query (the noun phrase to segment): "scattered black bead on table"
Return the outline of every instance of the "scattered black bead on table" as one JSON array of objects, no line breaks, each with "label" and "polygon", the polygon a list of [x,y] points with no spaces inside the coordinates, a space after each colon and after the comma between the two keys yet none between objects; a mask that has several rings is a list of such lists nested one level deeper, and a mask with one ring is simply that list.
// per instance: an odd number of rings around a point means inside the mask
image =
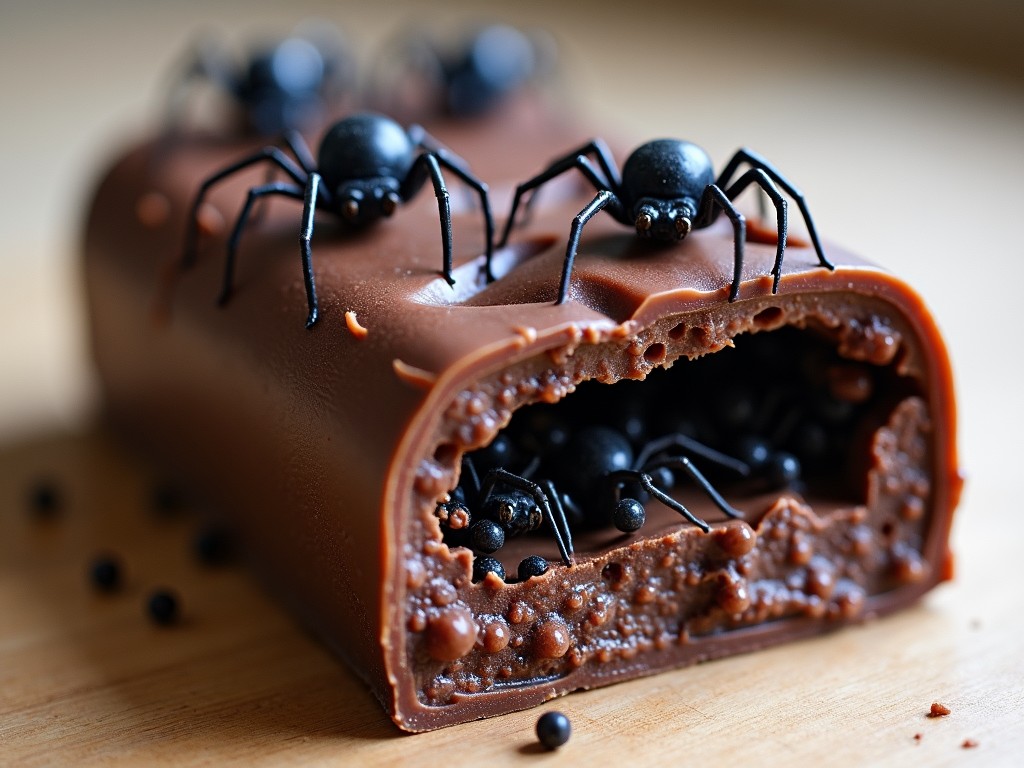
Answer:
[{"label": "scattered black bead on table", "polygon": [[536,734],[540,743],[548,750],[554,750],[567,743],[571,735],[571,724],[567,716],[560,712],[553,711],[545,713],[538,718],[536,725]]},{"label": "scattered black bead on table", "polygon": [[28,505],[31,512],[36,518],[50,518],[56,516],[62,509],[64,505],[62,495],[56,483],[51,478],[41,478],[34,482],[28,490]]},{"label": "scattered black bead on table", "polygon": [[118,590],[122,583],[122,569],[119,560],[111,555],[98,555],[91,563],[89,569],[89,580],[93,587],[98,591],[110,593]]},{"label": "scattered black bead on table", "polygon": [[174,593],[166,589],[159,589],[152,592],[149,596],[146,603],[146,610],[148,615],[153,622],[161,626],[170,626],[178,621],[180,613],[179,601]]}]

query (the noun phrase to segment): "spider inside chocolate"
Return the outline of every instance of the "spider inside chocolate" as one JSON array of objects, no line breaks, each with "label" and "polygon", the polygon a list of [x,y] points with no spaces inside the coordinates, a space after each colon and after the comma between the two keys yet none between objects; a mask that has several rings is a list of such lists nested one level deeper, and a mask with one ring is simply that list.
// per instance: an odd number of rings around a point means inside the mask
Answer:
[{"label": "spider inside chocolate", "polygon": [[[745,218],[731,202],[752,183],[758,185],[774,203],[777,221],[777,245],[772,292],[777,293],[787,235],[787,203],[779,187],[795,200],[801,212],[821,266],[834,269],[824,252],[802,193],[762,157],[744,148],[736,152],[716,179],[711,160],[704,150],[690,142],[664,138],[641,145],[627,159],[620,177],[610,152],[602,141],[594,140],[554,161],[544,171],[518,186],[499,246],[507,242],[522,196],[575,167],[599,192],[575,218],[571,227],[556,305],[563,303],[568,296],[571,274],[583,227],[598,211],[605,210],[621,223],[634,226],[639,237],[665,242],[681,241],[693,230],[710,226],[723,210],[732,223],[734,242],[734,273],[729,300],[737,300],[742,274],[746,227]],[[734,180],[737,170],[745,163],[752,167]],[[597,168],[591,160],[591,155],[596,158]]]},{"label": "spider inside chocolate", "polygon": [[[520,475],[501,467],[490,468],[481,482],[472,458],[463,458],[460,483],[448,502],[442,502],[437,505],[437,512],[449,530],[453,528],[454,515],[460,516],[460,525],[468,534],[468,543],[476,550],[490,554],[501,548],[507,538],[538,530],[545,522],[550,527],[563,562],[567,565],[572,564],[573,546],[571,532],[559,495],[550,480],[533,481],[523,475],[530,475],[538,462],[534,462]],[[469,504],[477,511],[472,511]]]},{"label": "spider inside chocolate", "polygon": [[219,41],[205,40],[200,42],[187,60],[176,87],[171,90],[169,106],[169,122],[172,127],[179,122],[193,82],[207,81],[231,98],[243,111],[245,129],[259,135],[276,136],[287,130],[309,130],[320,126],[333,103],[344,93],[353,89],[355,83],[353,58],[340,34],[329,26],[319,24],[272,44],[257,49],[242,63],[227,51]]},{"label": "spider inside chocolate", "polygon": [[308,305],[307,329],[313,326],[319,315],[312,264],[312,240],[315,212],[320,209],[336,215],[351,226],[361,227],[392,215],[400,204],[408,202],[430,179],[438,202],[442,243],[443,277],[452,286],[452,220],[448,193],[441,168],[454,174],[479,194],[484,217],[487,264],[491,259],[493,223],[487,187],[467,170],[463,161],[436,143],[423,129],[416,125],[406,130],[388,117],[362,112],[335,123],[322,139],[316,161],[298,132],[288,132],[284,140],[296,160],[292,160],[281,148],[269,146],[230,165],[207,178],[200,187],[189,213],[182,267],[189,267],[196,259],[197,215],[211,186],[248,167],[265,162],[284,171],[291,180],[268,182],[251,188],[228,240],[226,264],[219,303],[224,304],[231,294],[237,247],[255,202],[264,196],[277,195],[303,201],[300,235],[300,252]]},{"label": "spider inside chocolate", "polygon": [[731,518],[742,519],[744,515],[729,504],[699,470],[690,457],[699,457],[710,463],[744,477],[750,474],[750,468],[743,462],[721,453],[683,434],[671,434],[648,441],[635,453],[627,436],[618,430],[605,426],[592,426],[579,431],[568,443],[562,477],[567,493],[563,500],[572,511],[579,513],[592,524],[605,522],[602,515],[610,509],[612,524],[626,533],[637,531],[646,521],[643,504],[647,497],[653,497],[707,533],[711,527],[665,491],[676,485],[674,470],[682,471],[694,481],[720,510]]}]

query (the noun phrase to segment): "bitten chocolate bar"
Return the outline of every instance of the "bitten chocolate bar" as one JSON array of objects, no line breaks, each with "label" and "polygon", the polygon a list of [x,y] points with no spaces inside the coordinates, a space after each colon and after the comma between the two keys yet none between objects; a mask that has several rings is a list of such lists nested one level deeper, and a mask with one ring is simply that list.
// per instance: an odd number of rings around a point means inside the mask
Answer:
[{"label": "bitten chocolate bar", "polygon": [[[897,278],[825,241],[834,272],[821,267],[813,248],[792,234],[776,295],[772,293],[773,238],[752,225],[737,300],[728,301],[733,281],[733,232],[724,220],[669,246],[651,247],[608,217],[595,217],[581,240],[567,302],[555,305],[570,222],[594,193],[567,181],[548,188],[494,259],[495,281],[484,276],[484,243],[474,199],[453,194],[454,288],[440,277],[436,200],[424,194],[375,227],[353,232],[327,217],[318,225],[312,253],[321,318],[310,331],[297,243],[301,200],[267,203],[240,240],[233,296],[217,306],[229,226],[261,172],[228,180],[209,195],[194,268],[179,271],[188,209],[200,181],[240,154],[238,147],[197,139],[136,147],[116,162],[92,200],[84,245],[94,353],[112,422],[205,494],[237,529],[252,563],[273,592],[366,680],[401,729],[420,731],[536,705],[552,697],[827,631],[902,608],[951,575],[948,535],[961,484],[956,457],[954,397],[945,346],[919,295]],[[544,151],[467,132],[446,138],[491,188],[498,214],[515,185],[577,139],[552,138]]]}]

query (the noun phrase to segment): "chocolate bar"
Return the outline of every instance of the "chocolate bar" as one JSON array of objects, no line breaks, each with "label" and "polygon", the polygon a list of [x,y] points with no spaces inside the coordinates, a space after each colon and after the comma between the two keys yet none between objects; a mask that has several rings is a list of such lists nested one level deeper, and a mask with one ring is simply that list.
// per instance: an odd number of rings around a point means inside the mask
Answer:
[{"label": "chocolate bar", "polygon": [[[569,224],[592,194],[569,180],[549,186],[494,259],[495,281],[485,279],[483,238],[473,197],[453,197],[455,286],[440,276],[436,202],[424,194],[373,228],[352,232],[326,217],[318,225],[313,264],[322,314],[310,331],[296,240],[301,205],[290,200],[267,204],[241,238],[234,295],[223,307],[217,304],[229,225],[260,173],[228,180],[210,195],[196,265],[179,270],[188,210],[199,182],[246,150],[198,137],[167,150],[158,140],[132,149],[115,163],[93,197],[85,239],[85,269],[94,353],[110,418],[125,434],[198,488],[235,527],[248,557],[271,591],[363,677],[402,730],[422,731],[532,706],[559,695],[821,633],[903,608],[952,574],[948,535],[961,484],[956,454],[954,397],[945,345],[919,296],[897,277],[825,241],[834,272],[822,267],[810,245],[791,235],[777,294],[772,294],[773,234],[751,225],[737,301],[732,301],[733,231],[723,221],[668,247],[650,247],[606,216],[592,220],[580,245],[568,302],[555,304]],[[532,136],[498,120],[488,128],[437,130],[489,185],[496,200],[509,199],[514,185],[583,137],[563,127]],[[500,525],[503,542],[489,553],[469,536],[472,523],[490,519],[479,480],[496,468],[548,489],[550,504],[534,499],[530,524]],[[604,484],[588,462],[603,459],[600,434],[626,435],[635,458],[657,439],[679,448],[648,475],[708,531],[632,481]],[[626,495],[644,497],[642,528],[616,527],[611,509]],[[685,457],[740,517],[733,519],[681,467]],[[714,456],[735,456],[747,471],[737,472]],[[559,544],[558,506],[572,541]],[[499,494],[525,493],[497,480]]]}]

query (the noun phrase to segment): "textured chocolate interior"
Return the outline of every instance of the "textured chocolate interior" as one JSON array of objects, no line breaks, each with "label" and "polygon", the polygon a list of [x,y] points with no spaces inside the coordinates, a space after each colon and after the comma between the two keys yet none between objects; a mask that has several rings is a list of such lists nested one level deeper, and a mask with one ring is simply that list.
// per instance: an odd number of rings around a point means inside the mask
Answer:
[{"label": "textured chocolate interior", "polygon": [[[300,209],[290,201],[273,202],[242,238],[235,295],[225,307],[216,306],[227,226],[261,172],[235,179],[213,194],[198,265],[182,275],[177,269],[186,210],[198,181],[246,149],[199,139],[174,146],[144,145],[120,159],[97,190],[86,229],[85,260],[94,350],[113,422],[206,494],[238,528],[256,569],[301,619],[354,665],[402,728],[419,731],[538,704],[555,695],[777,643],[898,609],[949,575],[948,531],[960,486],[955,450],[955,418],[948,359],[934,323],[914,292],[891,275],[829,245],[836,272],[820,269],[813,252],[796,242],[788,251],[778,296],[770,294],[773,245],[750,241],[739,302],[726,301],[733,248],[728,227],[711,227],[670,248],[649,249],[611,219],[594,219],[584,236],[569,303],[553,305],[569,222],[591,195],[570,180],[554,188],[497,259],[500,280],[483,281],[479,213],[455,196],[456,289],[441,281],[436,204],[423,194],[376,228],[351,234],[325,215],[312,242],[322,320],[309,332],[296,241]],[[833,356],[808,380],[842,363],[867,372],[873,387],[836,467],[811,476],[803,490],[721,482],[721,489],[746,519],[726,522],[688,485],[675,493],[713,525],[708,534],[651,502],[647,526],[631,536],[608,530],[579,534],[576,562],[520,583],[471,582],[473,552],[445,544],[435,507],[456,484],[461,454],[484,446],[523,409],[587,396],[584,386],[647,392],[654,407],[675,397],[717,401],[715,375],[695,385],[707,355],[737,355],[744,380],[771,392],[778,375],[759,380],[758,347],[772,334]],[[553,126],[539,142],[535,116],[528,113],[487,127],[436,129],[489,183],[498,200],[555,154],[585,138]],[[518,548],[557,560],[550,538],[531,534],[508,544],[512,565]]]}]

